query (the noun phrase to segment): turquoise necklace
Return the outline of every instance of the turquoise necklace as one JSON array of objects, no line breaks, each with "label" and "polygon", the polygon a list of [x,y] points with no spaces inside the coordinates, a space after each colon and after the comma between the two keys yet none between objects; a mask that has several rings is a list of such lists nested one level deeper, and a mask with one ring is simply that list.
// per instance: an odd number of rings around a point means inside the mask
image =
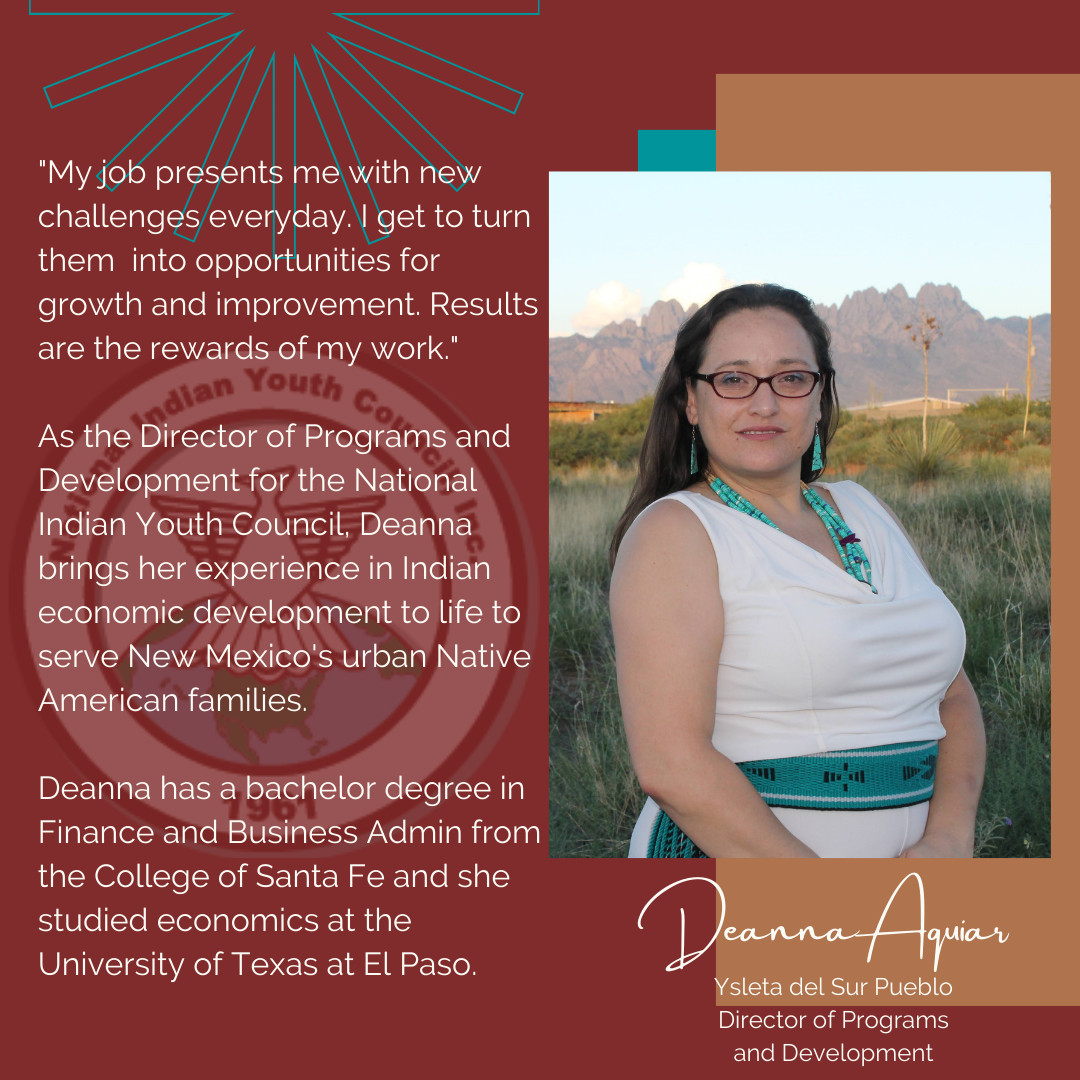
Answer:
[{"label": "turquoise necklace", "polygon": [[[836,548],[846,572],[859,581],[867,585],[876,595],[877,589],[872,585],[870,564],[859,539],[834,508],[809,486],[803,486],[802,495],[824,524]],[[779,531],[779,527],[754,505],[717,477],[713,477],[709,482],[710,487],[725,505],[757,519]]]}]

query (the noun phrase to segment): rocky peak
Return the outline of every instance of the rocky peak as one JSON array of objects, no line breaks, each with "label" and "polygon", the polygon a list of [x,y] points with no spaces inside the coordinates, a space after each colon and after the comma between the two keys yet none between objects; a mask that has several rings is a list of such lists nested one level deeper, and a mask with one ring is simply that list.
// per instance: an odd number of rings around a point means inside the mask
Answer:
[{"label": "rocky peak", "polygon": [[643,316],[641,320],[641,330],[651,337],[663,337],[674,335],[686,317],[686,313],[678,301],[674,299],[667,301],[656,301],[652,306],[648,314]]},{"label": "rocky peak", "polygon": [[608,338],[639,338],[643,332],[632,318],[628,318],[619,323],[612,322],[596,332],[595,339]]}]

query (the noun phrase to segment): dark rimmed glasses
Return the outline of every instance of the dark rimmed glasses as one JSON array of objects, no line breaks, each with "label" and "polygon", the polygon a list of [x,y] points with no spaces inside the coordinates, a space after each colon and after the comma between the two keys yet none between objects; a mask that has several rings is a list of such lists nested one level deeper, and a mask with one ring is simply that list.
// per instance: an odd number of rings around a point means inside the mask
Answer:
[{"label": "dark rimmed glasses", "polygon": [[721,371],[709,374],[693,373],[689,376],[693,381],[703,381],[709,383],[716,395],[726,399],[739,399],[752,397],[762,383],[768,384],[773,393],[783,398],[800,398],[808,396],[825,377],[823,372],[798,369],[780,372],[768,377],[758,377],[748,372],[736,371]]}]

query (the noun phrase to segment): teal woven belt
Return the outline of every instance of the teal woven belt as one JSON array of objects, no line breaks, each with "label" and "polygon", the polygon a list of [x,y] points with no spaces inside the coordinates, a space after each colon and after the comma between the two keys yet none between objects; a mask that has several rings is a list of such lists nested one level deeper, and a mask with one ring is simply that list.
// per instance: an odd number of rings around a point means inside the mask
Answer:
[{"label": "teal woven belt", "polygon": [[[819,810],[876,810],[917,804],[931,799],[937,758],[937,742],[923,741],[783,758],[741,762],[736,763],[768,805],[775,807],[800,808]],[[708,857],[660,810],[650,835],[647,857],[703,858]]]}]

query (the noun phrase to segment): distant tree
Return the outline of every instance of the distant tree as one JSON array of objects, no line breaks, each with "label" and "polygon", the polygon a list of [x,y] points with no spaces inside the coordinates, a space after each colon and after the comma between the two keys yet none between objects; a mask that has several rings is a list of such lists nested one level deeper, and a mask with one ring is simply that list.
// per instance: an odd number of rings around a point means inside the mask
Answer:
[{"label": "distant tree", "polygon": [[914,343],[921,345],[924,363],[924,407],[922,425],[922,443],[923,455],[927,455],[927,425],[929,398],[928,385],[928,355],[931,344],[943,335],[939,324],[934,316],[929,316],[920,308],[921,324],[907,324],[903,327]]}]

